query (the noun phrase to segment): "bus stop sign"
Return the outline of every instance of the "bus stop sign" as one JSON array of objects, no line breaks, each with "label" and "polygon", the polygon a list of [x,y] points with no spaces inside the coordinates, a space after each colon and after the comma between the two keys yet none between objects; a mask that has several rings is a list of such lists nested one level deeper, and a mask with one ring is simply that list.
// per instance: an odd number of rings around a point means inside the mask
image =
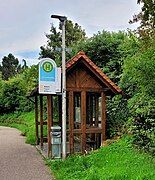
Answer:
[{"label": "bus stop sign", "polygon": [[39,64],[39,93],[42,94],[53,94],[60,93],[61,91],[61,68],[58,68],[54,60],[53,60],[49,58],[42,58]]}]

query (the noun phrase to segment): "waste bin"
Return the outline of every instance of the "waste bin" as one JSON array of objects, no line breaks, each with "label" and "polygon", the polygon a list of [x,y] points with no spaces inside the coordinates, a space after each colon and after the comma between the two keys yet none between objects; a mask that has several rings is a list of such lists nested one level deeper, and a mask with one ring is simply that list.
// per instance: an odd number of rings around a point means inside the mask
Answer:
[{"label": "waste bin", "polygon": [[55,158],[61,158],[61,127],[59,126],[52,126],[51,129],[51,139],[52,153],[52,157]]}]

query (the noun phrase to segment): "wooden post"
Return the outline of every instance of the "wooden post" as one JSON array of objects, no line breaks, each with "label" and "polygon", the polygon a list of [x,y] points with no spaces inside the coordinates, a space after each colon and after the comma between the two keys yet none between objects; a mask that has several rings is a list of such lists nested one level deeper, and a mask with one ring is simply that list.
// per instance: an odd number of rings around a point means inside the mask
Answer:
[{"label": "wooden post", "polygon": [[36,145],[40,144],[39,143],[39,139],[38,130],[38,98],[39,97],[35,96],[35,121],[36,135]]},{"label": "wooden post", "polygon": [[48,133],[47,131],[48,135],[47,133],[48,138],[47,136],[48,144],[48,157],[51,157],[52,153],[51,148],[51,127],[53,124],[53,120],[52,116],[53,112],[53,103],[52,105],[53,102],[52,95],[47,95],[47,114],[48,112],[47,117],[48,117],[47,122],[47,129]]},{"label": "wooden post", "polygon": [[101,103],[102,101],[101,108],[102,106],[101,115],[101,119],[102,133],[102,139],[101,137],[102,140],[101,145],[104,145],[104,143],[106,139],[106,97],[103,91],[101,94]]},{"label": "wooden post", "polygon": [[70,130],[69,139],[70,149],[70,153],[73,154],[74,152],[74,136],[73,132],[74,126],[74,102],[73,91],[70,91],[69,94],[69,132]]},{"label": "wooden post", "polygon": [[82,122],[82,153],[85,153],[86,147],[86,92],[84,91],[82,91],[81,96],[81,108]]},{"label": "wooden post", "polygon": [[41,150],[43,147],[43,97],[44,96],[40,95],[40,140]]}]

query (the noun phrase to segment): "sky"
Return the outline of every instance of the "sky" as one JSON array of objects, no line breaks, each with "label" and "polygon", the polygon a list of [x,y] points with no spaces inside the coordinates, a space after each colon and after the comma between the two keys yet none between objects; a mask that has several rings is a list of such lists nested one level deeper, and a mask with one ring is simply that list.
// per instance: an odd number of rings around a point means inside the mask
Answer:
[{"label": "sky", "polygon": [[54,14],[63,15],[82,26],[83,29],[85,29],[87,36],[90,37],[98,32],[103,30],[112,31],[127,30],[127,28],[131,29],[135,29],[137,27],[137,23],[132,25],[128,23],[132,16],[140,11],[140,6],[136,4],[137,0],[73,0],[0,0],[0,15],[1,19],[0,24],[0,63],[4,56],[7,56],[10,52],[21,61],[23,59],[27,60],[29,65],[36,63],[39,56],[40,46],[45,45],[47,40],[44,33],[49,33],[50,28],[52,22],[56,26],[58,26],[58,20],[54,19],[51,19],[51,15]]}]

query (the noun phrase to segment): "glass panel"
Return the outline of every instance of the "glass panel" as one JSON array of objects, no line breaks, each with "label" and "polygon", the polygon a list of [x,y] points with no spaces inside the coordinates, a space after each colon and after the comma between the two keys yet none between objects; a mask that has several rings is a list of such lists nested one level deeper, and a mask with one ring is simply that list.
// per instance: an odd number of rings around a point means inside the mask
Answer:
[{"label": "glass panel", "polygon": [[101,98],[99,93],[87,93],[87,115],[86,124],[87,122],[86,127],[88,128],[97,127],[101,127]]},{"label": "glass panel", "polygon": [[98,112],[99,110],[98,117],[98,127],[101,128],[101,115],[102,105],[101,107],[102,103],[101,105],[101,99],[103,98],[99,97],[99,102],[98,100],[99,106]]},{"label": "glass panel", "polygon": [[81,143],[81,134],[74,134],[74,153],[82,152]]},{"label": "glass panel", "polygon": [[69,129],[69,112],[70,114],[69,107],[69,93],[67,91],[66,96],[66,129]]},{"label": "glass panel", "polygon": [[88,133],[90,134],[86,134],[86,151],[91,151],[97,149],[101,146],[101,134],[100,133],[94,134],[96,133]]},{"label": "glass panel", "polygon": [[53,99],[53,125],[58,126],[59,124],[59,109],[58,96],[54,96]]},{"label": "glass panel", "polygon": [[70,153],[70,149],[69,140],[69,133],[67,133],[66,136],[66,145],[67,155],[71,154]]},{"label": "glass panel", "polygon": [[74,93],[74,128],[76,129],[80,129],[81,127],[81,94],[79,93]]}]

